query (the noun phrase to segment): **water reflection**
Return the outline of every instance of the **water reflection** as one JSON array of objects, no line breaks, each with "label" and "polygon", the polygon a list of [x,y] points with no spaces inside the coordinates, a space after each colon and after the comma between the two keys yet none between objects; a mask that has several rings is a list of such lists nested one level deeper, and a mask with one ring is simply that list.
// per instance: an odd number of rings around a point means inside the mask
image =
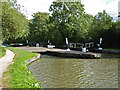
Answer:
[{"label": "water reflection", "polygon": [[108,58],[116,59],[114,58],[119,59],[120,59],[120,55],[118,54],[106,54],[102,53],[101,55],[103,59],[110,59]]},{"label": "water reflection", "polygon": [[43,82],[43,87],[48,88],[84,88],[100,88],[98,87],[107,88],[117,88],[118,86],[118,59],[74,59],[62,58],[58,58],[56,57],[43,55],[43,58],[45,58],[45,60],[39,60],[33,63],[29,66],[29,68],[34,74],[38,80]]}]

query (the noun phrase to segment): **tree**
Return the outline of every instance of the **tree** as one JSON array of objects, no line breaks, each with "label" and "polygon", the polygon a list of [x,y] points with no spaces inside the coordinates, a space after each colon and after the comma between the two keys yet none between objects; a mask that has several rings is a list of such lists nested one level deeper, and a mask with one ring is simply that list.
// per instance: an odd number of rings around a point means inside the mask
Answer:
[{"label": "tree", "polygon": [[62,45],[65,41],[65,38],[68,37],[69,41],[74,42],[84,42],[85,39],[87,34],[88,34],[88,27],[86,26],[90,26],[87,24],[89,24],[87,18],[86,20],[86,15],[84,11],[83,4],[82,6],[81,2],[74,2],[76,1],[71,2],[67,2],[61,1],[62,2],[56,1],[58,2],[53,2],[49,9],[49,10],[51,13],[50,20],[50,24],[51,22],[52,27],[50,31],[51,31],[55,34],[53,34],[54,40],[52,41],[57,42],[59,42],[55,44],[59,44],[62,43]]},{"label": "tree", "polygon": [[104,46],[108,48],[120,48],[120,22],[112,22],[112,27],[111,27],[107,30],[105,32],[103,36],[105,43],[104,41]]},{"label": "tree", "polygon": [[24,15],[16,10],[14,7],[12,7],[10,3],[6,2],[2,2],[2,8],[5,8],[3,9],[2,10],[2,33],[3,41],[6,41],[15,40],[19,38],[25,38],[28,34],[29,30],[28,25],[28,21]]},{"label": "tree", "polygon": [[107,14],[105,10],[102,11],[104,12],[100,12],[96,15],[95,16],[93,20],[93,24],[92,22],[91,27],[89,32],[90,36],[93,40],[94,42],[98,43],[98,41],[100,37],[104,37],[104,33],[107,32],[105,31],[112,27],[112,20],[113,18],[109,15]]},{"label": "tree", "polygon": [[2,2],[0,0],[0,48],[1,46],[2,42],[1,44],[2,40],[2,9],[1,5],[2,7]]},{"label": "tree", "polygon": [[49,14],[48,13],[44,13],[38,12],[39,13],[34,13],[33,18],[30,22],[29,24],[30,28],[30,33],[28,39],[32,42],[43,42],[47,41],[47,38],[48,34],[47,36],[48,32],[47,23],[49,19]]}]

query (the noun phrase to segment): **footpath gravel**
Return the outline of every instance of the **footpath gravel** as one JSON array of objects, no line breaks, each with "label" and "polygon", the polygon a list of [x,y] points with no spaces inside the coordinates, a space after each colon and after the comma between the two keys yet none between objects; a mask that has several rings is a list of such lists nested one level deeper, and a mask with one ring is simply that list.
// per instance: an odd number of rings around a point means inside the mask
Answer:
[{"label": "footpath gravel", "polygon": [[1,58],[0,59],[0,89],[2,89],[2,81],[3,73],[7,71],[8,66],[11,64],[13,64],[13,62],[12,62],[15,55],[13,52],[7,49],[6,50],[6,55]]}]

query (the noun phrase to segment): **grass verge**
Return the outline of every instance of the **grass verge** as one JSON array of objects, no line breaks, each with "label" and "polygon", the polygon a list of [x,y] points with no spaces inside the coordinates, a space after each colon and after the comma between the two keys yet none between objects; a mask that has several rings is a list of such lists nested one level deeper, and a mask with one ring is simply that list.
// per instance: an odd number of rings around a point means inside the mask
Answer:
[{"label": "grass verge", "polygon": [[14,88],[40,88],[40,82],[38,82],[26,66],[25,62],[24,61],[33,57],[37,55],[36,53],[33,53],[23,50],[10,47],[8,48],[6,48],[14,52],[15,54],[14,60],[14,64],[10,65],[9,67],[9,71],[5,73],[4,74],[3,82],[5,87]]},{"label": "grass verge", "polygon": [[108,48],[105,49],[108,50],[120,51],[120,49]]},{"label": "grass verge", "polygon": [[6,52],[5,48],[4,47],[0,47],[0,58],[4,56]]}]

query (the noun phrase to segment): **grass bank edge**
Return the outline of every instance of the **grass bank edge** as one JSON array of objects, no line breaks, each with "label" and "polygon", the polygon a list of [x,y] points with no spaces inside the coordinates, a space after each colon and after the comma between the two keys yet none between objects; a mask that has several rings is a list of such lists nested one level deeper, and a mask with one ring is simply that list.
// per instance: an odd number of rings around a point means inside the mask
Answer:
[{"label": "grass bank edge", "polygon": [[4,56],[6,53],[6,51],[4,47],[0,47],[0,53],[1,51],[0,58]]},{"label": "grass bank edge", "polygon": [[41,88],[41,83],[37,80],[35,78],[28,68],[27,67],[24,61],[33,57],[37,55],[37,53],[32,53],[24,50],[18,49],[11,47],[6,48],[14,52],[15,54],[15,55],[13,62],[15,63],[9,66],[9,71],[4,74],[5,75],[3,76],[8,78],[3,78],[3,81],[5,85],[6,86],[10,88]]},{"label": "grass bank edge", "polygon": [[120,49],[116,48],[105,48],[105,50],[111,50],[116,51],[120,51]]}]

